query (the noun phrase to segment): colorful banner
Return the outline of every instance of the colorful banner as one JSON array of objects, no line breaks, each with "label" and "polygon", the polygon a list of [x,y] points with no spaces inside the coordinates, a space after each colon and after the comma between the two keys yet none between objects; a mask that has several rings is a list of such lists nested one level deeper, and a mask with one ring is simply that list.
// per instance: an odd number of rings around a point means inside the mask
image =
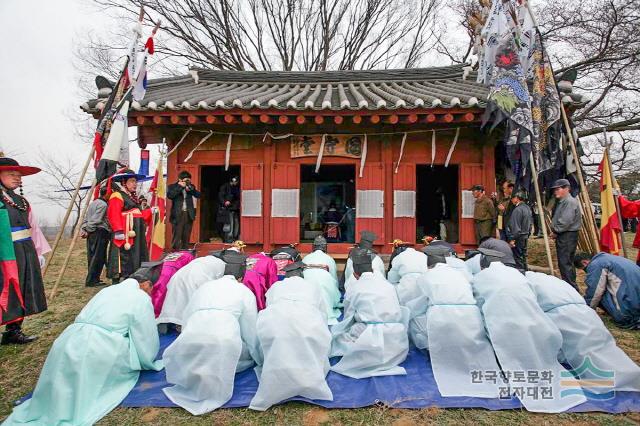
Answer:
[{"label": "colorful banner", "polygon": [[[364,135],[325,135],[325,140],[323,156],[332,156],[352,158],[361,158]],[[321,135],[315,135],[311,136],[291,136],[291,158],[308,157],[314,157],[318,156],[323,136]]]}]

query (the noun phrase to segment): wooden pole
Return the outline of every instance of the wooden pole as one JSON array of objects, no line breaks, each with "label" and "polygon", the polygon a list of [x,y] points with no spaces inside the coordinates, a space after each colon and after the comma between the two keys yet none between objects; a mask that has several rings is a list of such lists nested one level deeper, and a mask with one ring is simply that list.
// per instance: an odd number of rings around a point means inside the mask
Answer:
[{"label": "wooden pole", "polygon": [[[49,298],[51,301],[54,298],[58,287],[63,277],[76,244],[77,241],[80,234],[80,230],[81,226],[77,226],[74,233],[70,246],[64,260],[57,279],[50,293]],[[92,200],[90,196],[86,196],[87,201],[84,207],[78,220],[79,225],[83,222],[85,216],[89,205]],[[93,192],[97,185],[97,180],[92,185],[89,193]]]},{"label": "wooden pole", "polygon": [[[93,144],[86,161],[68,207],[63,218],[63,221],[54,241],[51,251],[45,264],[42,271],[42,276],[44,277],[55,254],[64,231],[75,202],[87,172],[95,151],[95,147]],[[83,223],[79,218],[77,228]],[[91,198],[91,193],[88,193],[88,198]]]},{"label": "wooden pole", "polygon": [[533,153],[530,153],[529,159],[536,196],[538,212],[540,219],[540,224],[542,229],[544,240],[546,253],[548,261],[550,273],[552,275],[554,274],[553,261],[551,253],[549,238],[546,222],[544,219],[545,217],[543,208],[543,204],[538,181],[536,168],[533,156]]},{"label": "wooden pole", "polygon": [[624,225],[622,219],[621,211],[618,198],[618,188],[614,183],[616,182],[614,177],[611,158],[610,159],[609,141],[608,141],[605,132],[605,152],[607,159],[611,183],[615,186],[611,189],[614,191],[614,199],[616,210],[617,215],[621,229],[621,252],[623,257],[627,257],[624,232]]}]

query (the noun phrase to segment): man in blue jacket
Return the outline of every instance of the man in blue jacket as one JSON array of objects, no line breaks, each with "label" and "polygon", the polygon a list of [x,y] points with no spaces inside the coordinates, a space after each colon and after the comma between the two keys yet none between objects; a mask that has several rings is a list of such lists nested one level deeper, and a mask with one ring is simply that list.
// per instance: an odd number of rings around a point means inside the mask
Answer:
[{"label": "man in blue jacket", "polygon": [[585,270],[586,274],[585,282],[587,287],[585,297],[586,303],[595,309],[598,305],[610,314],[619,327],[631,329],[640,329],[640,267],[630,260],[623,257],[601,252],[593,256],[582,253],[576,255],[573,262],[577,268]]}]

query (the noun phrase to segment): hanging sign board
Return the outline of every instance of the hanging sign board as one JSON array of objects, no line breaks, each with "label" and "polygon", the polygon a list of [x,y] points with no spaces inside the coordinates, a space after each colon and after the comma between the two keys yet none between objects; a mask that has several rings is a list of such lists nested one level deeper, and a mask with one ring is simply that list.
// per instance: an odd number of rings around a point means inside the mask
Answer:
[{"label": "hanging sign board", "polygon": [[[326,135],[323,156],[332,156],[352,158],[360,158],[362,154],[363,139],[363,135]],[[322,135],[313,135],[309,136],[291,136],[291,158],[310,157],[316,157],[318,156],[322,140]]]},{"label": "hanging sign board", "polygon": [[462,211],[461,218],[474,218],[475,199],[473,196],[473,191],[463,190],[461,195],[462,201]]}]

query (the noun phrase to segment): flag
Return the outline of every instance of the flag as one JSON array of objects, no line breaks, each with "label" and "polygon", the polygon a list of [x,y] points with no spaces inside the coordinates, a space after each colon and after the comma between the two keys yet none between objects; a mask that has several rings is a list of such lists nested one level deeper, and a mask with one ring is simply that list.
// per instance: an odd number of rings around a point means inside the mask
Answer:
[{"label": "flag", "polygon": [[135,78],[133,89],[133,99],[138,101],[143,99],[146,92],[147,84],[147,64],[148,56],[154,54],[154,41],[153,36],[149,37],[145,45],[144,52],[140,56],[138,69],[136,70],[137,74]]},{"label": "flag", "polygon": [[129,101],[125,100],[113,119],[113,123],[109,132],[109,137],[107,137],[107,141],[104,145],[104,149],[96,170],[96,178],[99,182],[107,178],[115,173],[120,159],[120,153],[124,141],[129,146],[129,131],[127,123],[127,115],[129,112]]},{"label": "flag", "polygon": [[600,187],[601,197],[601,206],[602,212],[600,228],[600,242],[601,250],[616,255],[618,254],[621,246],[620,240],[621,226],[619,222],[618,215],[614,198],[614,189],[617,189],[617,183],[612,176],[609,164],[608,152],[606,150],[599,168],[601,175],[601,183]]},{"label": "flag", "polygon": [[[18,268],[14,249],[8,212],[6,208],[0,208],[0,296],[0,324],[6,323],[4,315],[7,311],[8,307],[10,292],[13,290],[22,303],[22,295],[19,282]],[[4,207],[1,201],[0,207]]]},{"label": "flag", "polygon": [[150,175],[149,174],[149,154],[150,156],[149,150],[143,149],[140,152],[140,164],[138,172],[138,174],[146,176]]},{"label": "flag", "polygon": [[163,253],[165,244],[165,227],[166,205],[166,186],[165,179],[163,175],[163,158],[160,156],[153,180],[149,190],[152,193],[151,206],[158,208],[158,219],[154,218],[154,224],[150,234],[150,257],[151,261],[160,259]]}]

